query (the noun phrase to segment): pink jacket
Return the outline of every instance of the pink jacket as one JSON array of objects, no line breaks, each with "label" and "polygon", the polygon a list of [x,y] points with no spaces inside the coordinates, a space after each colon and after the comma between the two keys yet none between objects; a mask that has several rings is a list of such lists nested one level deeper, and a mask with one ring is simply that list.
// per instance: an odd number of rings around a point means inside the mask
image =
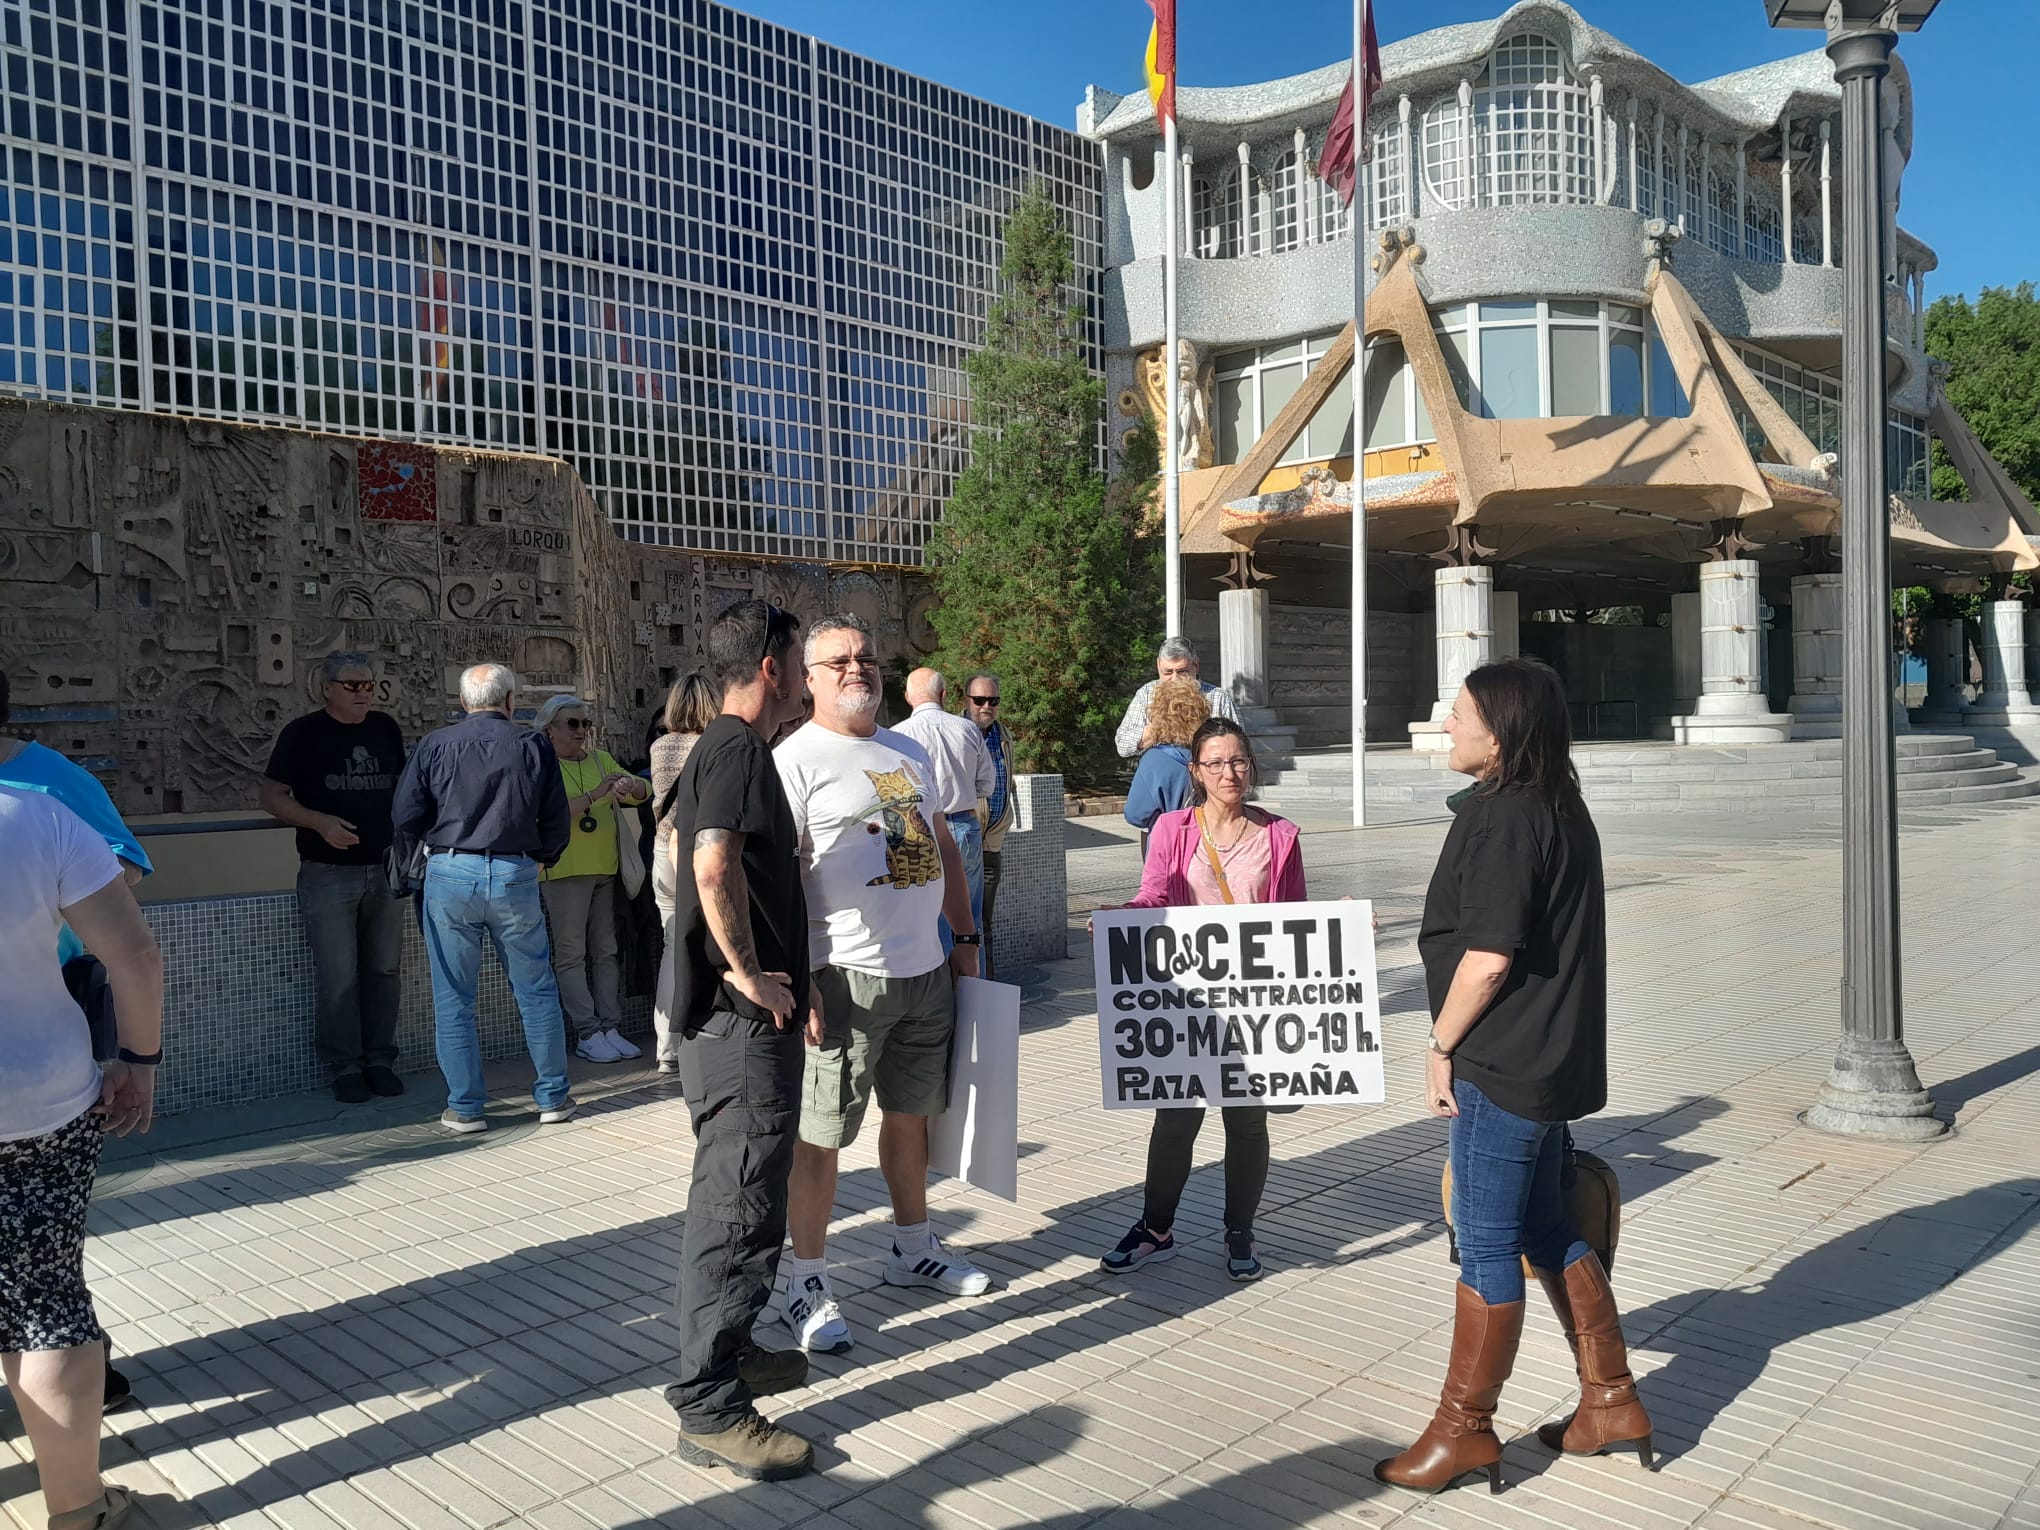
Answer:
[{"label": "pink jacket", "polygon": [[[1202,852],[1194,808],[1186,808],[1162,814],[1152,826],[1140,891],[1126,907],[1160,907],[1189,906],[1195,902],[1187,881],[1188,867]],[[1280,816],[1269,814],[1271,903],[1307,901],[1297,826]]]}]

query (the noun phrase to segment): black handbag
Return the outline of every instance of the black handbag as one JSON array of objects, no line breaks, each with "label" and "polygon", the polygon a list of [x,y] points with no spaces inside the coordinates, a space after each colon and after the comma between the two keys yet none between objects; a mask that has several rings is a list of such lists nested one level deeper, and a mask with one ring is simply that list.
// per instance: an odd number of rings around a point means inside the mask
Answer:
[{"label": "black handbag", "polygon": [[397,830],[383,856],[383,869],[388,890],[393,897],[404,898],[423,891],[428,850],[424,842]]},{"label": "black handbag", "polygon": [[100,961],[88,953],[80,953],[62,966],[62,976],[67,989],[83,1012],[91,1037],[94,1060],[103,1063],[114,1059],[118,1052],[117,1021],[106,970]]}]

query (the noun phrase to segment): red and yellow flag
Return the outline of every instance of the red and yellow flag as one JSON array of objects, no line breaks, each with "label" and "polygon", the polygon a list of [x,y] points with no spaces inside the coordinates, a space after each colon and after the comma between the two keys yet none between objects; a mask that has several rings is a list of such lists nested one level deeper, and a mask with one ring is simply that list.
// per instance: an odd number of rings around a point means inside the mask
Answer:
[{"label": "red and yellow flag", "polygon": [[1176,0],[1147,0],[1154,16],[1146,51],[1145,68],[1150,97],[1155,109],[1157,124],[1162,125],[1174,119],[1176,111]]}]

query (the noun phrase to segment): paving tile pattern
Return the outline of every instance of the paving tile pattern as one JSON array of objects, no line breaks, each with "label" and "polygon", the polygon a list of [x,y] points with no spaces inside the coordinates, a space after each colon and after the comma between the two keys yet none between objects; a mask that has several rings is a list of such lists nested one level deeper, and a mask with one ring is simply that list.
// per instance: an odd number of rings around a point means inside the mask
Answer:
[{"label": "paving tile pattern", "polygon": [[[888,1220],[872,1141],[847,1152],[832,1253],[858,1348],[817,1362],[814,1383],[771,1407],[818,1441],[824,1471],[791,1484],[747,1485],[679,1463],[661,1390],[676,1355],[669,1315],[691,1142],[680,1092],[643,1071],[585,1070],[576,1122],[537,1129],[514,1062],[492,1072],[495,1129],[479,1140],[435,1136],[430,1074],[404,1100],[348,1111],[314,1095],[182,1118],[110,1155],[88,1248],[93,1288],[142,1401],[106,1431],[110,1475],[150,1496],[138,1525],[323,1530],[644,1527],[1282,1527],[1349,1525],[1884,1530],[2040,1526],[2040,1016],[2031,893],[2040,814],[1981,808],[1909,830],[1904,843],[1909,1038],[1957,1135],[1936,1147],[1895,1147],[1818,1137],[1795,1122],[1825,1074],[1836,1030],[1838,853],[1829,828],[1625,818],[1607,831],[1613,962],[1612,1103],[1578,1135],[1618,1167],[1628,1204],[1614,1280],[1664,1462],[1652,1476],[1632,1458],[1553,1460],[1529,1432],[1570,1405],[1570,1361],[1554,1322],[1536,1309],[1501,1410],[1511,1488],[1418,1499],[1374,1484],[1368,1468],[1422,1426],[1442,1374],[1453,1280],[1436,1201],[1444,1131],[1417,1109],[1423,1008],[1413,945],[1416,915],[1443,826],[1429,820],[1359,834],[1313,823],[1303,843],[1313,892],[1379,900],[1390,1099],[1274,1118],[1276,1157],[1259,1230],[1268,1278],[1234,1287],[1220,1268],[1218,1132],[1207,1132],[1179,1223],[1183,1257],[1130,1279],[1102,1275],[1095,1261],[1137,1215],[1147,1121],[1100,1109],[1083,921],[1071,919],[1071,959],[1034,966],[1022,1042],[1022,1199],[1010,1206],[945,1182],[933,1195],[939,1227],[998,1277],[991,1295],[950,1301],[880,1283]],[[1066,878],[1072,911],[1125,897],[1137,873],[1130,837],[1108,823],[1072,822]],[[0,1409],[0,1524],[42,1524],[18,1418]]]}]

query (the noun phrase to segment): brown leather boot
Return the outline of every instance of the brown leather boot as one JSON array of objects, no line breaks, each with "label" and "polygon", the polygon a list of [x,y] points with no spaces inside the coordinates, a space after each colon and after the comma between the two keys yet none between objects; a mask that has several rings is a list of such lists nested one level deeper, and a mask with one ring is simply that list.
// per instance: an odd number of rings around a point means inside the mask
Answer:
[{"label": "brown leather boot", "polygon": [[1384,1483],[1431,1493],[1442,1491],[1470,1472],[1486,1471],[1491,1492],[1501,1492],[1501,1443],[1492,1428],[1492,1416],[1515,1361],[1524,1319],[1523,1302],[1489,1305],[1463,1281],[1457,1287],[1452,1347],[1438,1411],[1419,1439],[1408,1450],[1375,1466],[1374,1476]]},{"label": "brown leather boot", "polygon": [[1557,1277],[1542,1269],[1537,1273],[1574,1348],[1581,1384],[1581,1401],[1576,1411],[1566,1419],[1539,1426],[1538,1437],[1547,1447],[1567,1454],[1592,1455],[1618,1444],[1635,1443],[1645,1469],[1654,1469],[1651,1422],[1641,1403],[1627,1363],[1626,1348],[1612,1289],[1597,1257],[1590,1252]]}]

